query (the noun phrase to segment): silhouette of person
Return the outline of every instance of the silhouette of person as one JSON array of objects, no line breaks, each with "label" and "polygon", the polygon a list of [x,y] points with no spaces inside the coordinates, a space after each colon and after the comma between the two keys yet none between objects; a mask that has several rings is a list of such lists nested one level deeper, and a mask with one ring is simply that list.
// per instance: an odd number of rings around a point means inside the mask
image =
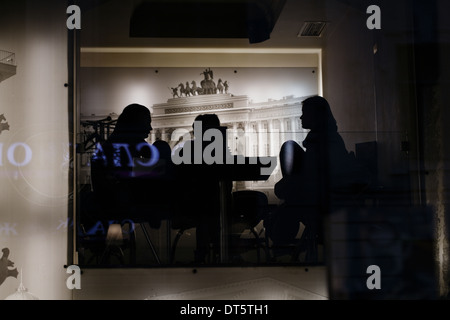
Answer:
[{"label": "silhouette of person", "polygon": [[147,198],[151,198],[152,212],[159,210],[161,218],[171,218],[173,219],[178,212],[178,204],[173,202],[173,198],[178,194],[177,180],[176,173],[176,169],[171,157],[172,151],[169,143],[163,140],[157,140],[151,145],[158,150],[159,159],[158,160],[158,164],[151,168],[150,172],[143,176],[148,177],[146,186],[147,192]]},{"label": "silhouette of person", "polygon": [[[193,124],[194,130],[194,139],[185,142],[179,153],[179,157],[185,157],[184,152],[190,153],[190,163],[195,165],[179,165],[180,171],[178,175],[181,179],[184,186],[183,190],[188,192],[183,192],[184,196],[183,205],[187,214],[195,221],[196,231],[196,242],[195,261],[201,263],[207,262],[207,258],[211,262],[217,261],[219,251],[220,229],[220,178],[217,173],[217,168],[204,163],[205,149],[214,141],[204,141],[203,136],[208,130],[220,128],[220,120],[216,114],[203,114],[196,117]],[[195,136],[196,131],[195,126],[201,123],[202,127],[202,137]],[[198,159],[202,156],[202,164],[199,166]],[[231,193],[231,183],[226,187]],[[219,150],[212,150],[212,157]],[[200,143],[202,148],[195,148]]]},{"label": "silhouette of person", "polygon": [[137,104],[131,104],[126,106],[118,118],[113,132],[105,142],[98,144],[95,152],[91,160],[91,169],[92,185],[95,197],[102,206],[104,218],[139,219],[149,222],[152,227],[159,227],[163,215],[159,210],[155,210],[155,203],[159,198],[155,193],[160,188],[161,174],[156,165],[159,161],[160,151],[145,140],[152,129],[150,110],[144,106]]},{"label": "silhouette of person", "polygon": [[280,150],[280,164],[283,178],[275,184],[274,191],[276,196],[283,201],[271,223],[269,235],[275,245],[281,247],[294,242],[299,230],[299,223],[302,222],[306,227],[303,236],[316,237],[319,242],[323,240],[322,220],[325,213],[330,209],[330,197],[332,193],[350,190],[356,185],[367,183],[366,177],[357,165],[353,153],[349,153],[341,136],[338,132],[338,128],[330,107],[326,99],[320,96],[314,96],[302,101],[302,127],[310,130],[303,142],[304,151],[296,141],[285,141]]},{"label": "silhouette of person", "polygon": [[159,157],[159,161],[161,164],[160,172],[161,176],[164,180],[166,180],[170,181],[175,179],[175,169],[174,164],[171,157],[172,151],[170,146],[169,143],[163,140],[156,140],[153,144],[153,145],[158,151]]}]

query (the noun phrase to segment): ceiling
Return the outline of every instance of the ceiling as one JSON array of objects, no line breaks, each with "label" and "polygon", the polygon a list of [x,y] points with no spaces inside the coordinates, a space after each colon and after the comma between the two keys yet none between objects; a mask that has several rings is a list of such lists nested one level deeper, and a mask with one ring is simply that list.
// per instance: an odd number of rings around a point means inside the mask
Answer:
[{"label": "ceiling", "polygon": [[[324,40],[345,16],[340,8],[359,8],[351,3],[362,3],[355,0],[125,0],[79,0],[82,16],[81,47],[159,47],[196,48],[200,47],[243,48],[320,48]],[[321,37],[297,37],[306,21],[327,21],[328,23]]]},{"label": "ceiling", "polygon": [[196,0],[173,0],[169,1],[153,0],[147,0],[134,7],[130,20],[130,37],[141,37],[148,38],[152,37],[165,38],[247,38],[251,44],[268,40],[286,0],[230,0],[226,1]]}]

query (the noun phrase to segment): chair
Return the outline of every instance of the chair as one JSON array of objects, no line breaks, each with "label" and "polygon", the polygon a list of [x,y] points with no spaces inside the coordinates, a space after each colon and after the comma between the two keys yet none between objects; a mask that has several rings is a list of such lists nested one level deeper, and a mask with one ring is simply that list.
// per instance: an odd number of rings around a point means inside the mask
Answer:
[{"label": "chair", "polygon": [[170,264],[175,263],[176,251],[178,244],[182,237],[188,229],[195,228],[196,224],[193,220],[186,217],[181,214],[175,214],[170,221],[169,220],[170,224],[169,233],[171,229],[177,231],[177,232],[173,241],[170,245],[170,254],[169,256],[170,260]]},{"label": "chair", "polygon": [[266,218],[269,212],[268,198],[265,193],[255,190],[240,190],[232,193],[231,212],[231,257],[236,259],[243,250],[249,249],[249,244],[244,241],[241,237],[244,231],[249,230],[255,238],[250,241],[251,248],[255,246],[257,254],[257,262],[260,263],[261,261],[260,251],[262,247],[264,248],[267,261],[269,261],[270,257],[268,249],[268,243],[265,234],[262,239],[256,230],[257,225]]},{"label": "chair", "polygon": [[91,191],[84,191],[81,197],[81,210],[80,214],[81,220],[79,235],[80,235],[80,245],[83,250],[90,250],[93,254],[85,263],[90,264],[95,258],[97,264],[101,264],[110,263],[111,258],[116,258],[120,264],[126,264],[124,250],[129,250],[129,264],[136,264],[136,226],[140,227],[153,256],[157,264],[161,264],[161,261],[146,226],[155,227],[156,222],[147,220],[134,213],[137,209],[132,207],[126,209],[122,208],[114,208],[99,201]]},{"label": "chair", "polygon": [[318,245],[323,242],[322,218],[322,214],[319,207],[285,203],[275,207],[264,223],[266,230],[266,236],[270,245],[270,251],[274,260],[284,256],[288,257],[291,263],[297,263],[300,259],[300,254],[304,254],[303,262],[308,263],[318,263]]}]

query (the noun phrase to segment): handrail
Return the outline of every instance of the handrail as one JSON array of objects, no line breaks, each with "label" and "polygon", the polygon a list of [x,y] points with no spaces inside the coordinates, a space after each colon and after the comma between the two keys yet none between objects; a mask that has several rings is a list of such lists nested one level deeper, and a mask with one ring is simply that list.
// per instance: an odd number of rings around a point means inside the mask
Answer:
[{"label": "handrail", "polygon": [[0,63],[2,63],[15,66],[16,65],[15,58],[15,53],[10,52],[2,50],[0,50]]}]

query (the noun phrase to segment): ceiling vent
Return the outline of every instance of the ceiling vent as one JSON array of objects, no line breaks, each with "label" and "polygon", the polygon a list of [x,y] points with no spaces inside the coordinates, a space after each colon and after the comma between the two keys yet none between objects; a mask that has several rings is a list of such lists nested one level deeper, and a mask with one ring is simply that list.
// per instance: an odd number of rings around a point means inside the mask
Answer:
[{"label": "ceiling vent", "polygon": [[300,37],[320,37],[322,36],[324,31],[327,24],[327,22],[323,21],[309,21],[305,22],[297,36]]}]

